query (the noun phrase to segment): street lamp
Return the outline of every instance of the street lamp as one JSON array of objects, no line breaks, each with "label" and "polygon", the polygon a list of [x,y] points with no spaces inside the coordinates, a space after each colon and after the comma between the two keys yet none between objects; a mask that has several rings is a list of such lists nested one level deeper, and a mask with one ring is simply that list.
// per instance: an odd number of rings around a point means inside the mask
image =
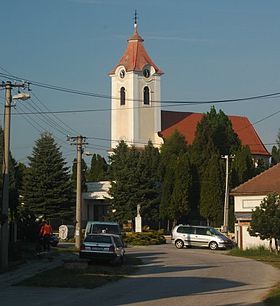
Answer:
[{"label": "street lamp", "polygon": [[[27,83],[13,84],[9,81],[5,82],[0,85],[1,87],[5,87],[5,99],[4,122],[4,127],[3,144],[4,148],[3,153],[3,162],[2,171],[3,177],[2,196],[1,219],[1,247],[0,251],[1,259],[1,270],[8,270],[8,255],[9,233],[8,221],[9,199],[9,162],[10,140],[10,131],[11,109],[12,100],[11,89],[14,88],[25,88]],[[30,95],[23,92],[24,93],[19,93],[15,96],[15,100],[26,100],[30,98]]]}]

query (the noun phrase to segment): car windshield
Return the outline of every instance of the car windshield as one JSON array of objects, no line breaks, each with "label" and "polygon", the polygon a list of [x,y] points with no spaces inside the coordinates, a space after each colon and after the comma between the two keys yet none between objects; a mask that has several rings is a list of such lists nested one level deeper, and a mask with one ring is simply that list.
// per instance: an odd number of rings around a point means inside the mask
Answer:
[{"label": "car windshield", "polygon": [[115,234],[119,235],[120,233],[119,226],[117,225],[111,224],[94,224],[92,227],[92,232],[95,233],[103,233],[103,232],[111,234]]},{"label": "car windshield", "polygon": [[215,235],[221,236],[225,236],[223,234],[214,228],[210,228],[211,233]]},{"label": "car windshield", "polygon": [[89,235],[85,238],[84,242],[88,242],[103,243],[108,243],[108,244],[112,243],[111,238],[110,236],[102,235]]}]

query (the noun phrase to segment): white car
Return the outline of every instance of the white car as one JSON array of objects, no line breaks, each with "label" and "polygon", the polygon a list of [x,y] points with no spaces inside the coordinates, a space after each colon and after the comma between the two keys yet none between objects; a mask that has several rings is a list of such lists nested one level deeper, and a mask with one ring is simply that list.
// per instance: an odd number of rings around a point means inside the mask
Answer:
[{"label": "white car", "polygon": [[114,264],[123,264],[125,252],[121,238],[117,235],[113,234],[88,234],[85,238],[80,248],[80,253],[79,251],[80,258],[95,259],[107,260]]}]

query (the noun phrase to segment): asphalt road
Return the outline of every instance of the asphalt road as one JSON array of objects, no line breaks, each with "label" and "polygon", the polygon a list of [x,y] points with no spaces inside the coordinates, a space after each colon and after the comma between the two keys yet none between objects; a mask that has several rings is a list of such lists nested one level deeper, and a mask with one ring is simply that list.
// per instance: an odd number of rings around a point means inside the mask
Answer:
[{"label": "asphalt road", "polygon": [[224,254],[224,251],[211,251],[207,249],[186,249],[178,250],[170,244],[160,246],[140,247],[127,248],[127,253],[133,253],[142,258],[144,264],[137,274],[125,279],[92,290],[86,289],[33,288],[17,287],[8,287],[0,296],[0,305],[7,306],[27,305],[70,306],[87,306],[94,305],[98,306],[121,305],[196,305],[261,305],[262,298],[273,285],[280,280],[279,270],[263,263],[243,258],[232,257]]}]

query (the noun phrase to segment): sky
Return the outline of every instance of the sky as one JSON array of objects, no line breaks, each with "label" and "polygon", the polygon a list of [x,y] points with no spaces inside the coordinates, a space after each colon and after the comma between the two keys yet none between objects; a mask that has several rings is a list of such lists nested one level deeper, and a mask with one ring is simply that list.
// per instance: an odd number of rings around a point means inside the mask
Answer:
[{"label": "sky", "polygon": [[[280,20],[280,0],[272,0],[132,0],[10,0],[1,2],[0,17],[1,32],[0,49],[0,81],[31,80],[31,99],[24,101],[18,101],[12,109],[11,124],[11,152],[16,160],[27,164],[36,141],[45,130],[52,133],[64,156],[70,164],[75,157],[75,148],[67,139],[67,135],[74,137],[81,135],[87,137],[86,151],[99,154],[105,157],[110,146],[110,99],[95,96],[111,96],[111,82],[108,73],[118,62],[126,48],[128,38],[133,34],[134,11],[137,10],[139,34],[144,38],[144,46],[153,61],[164,73],[161,79],[161,100],[200,101],[213,101],[249,97],[280,92],[280,42],[279,38]],[[238,102],[185,105],[162,105],[162,109],[173,111],[208,112],[212,105],[229,115],[247,116],[268,150],[275,144],[280,126],[280,96],[276,95],[272,98],[256,99]],[[91,96],[69,93],[42,87],[40,83],[91,94]],[[3,127],[4,99],[4,90],[0,90],[0,122]],[[84,157],[85,161],[90,163],[90,157]]]}]

